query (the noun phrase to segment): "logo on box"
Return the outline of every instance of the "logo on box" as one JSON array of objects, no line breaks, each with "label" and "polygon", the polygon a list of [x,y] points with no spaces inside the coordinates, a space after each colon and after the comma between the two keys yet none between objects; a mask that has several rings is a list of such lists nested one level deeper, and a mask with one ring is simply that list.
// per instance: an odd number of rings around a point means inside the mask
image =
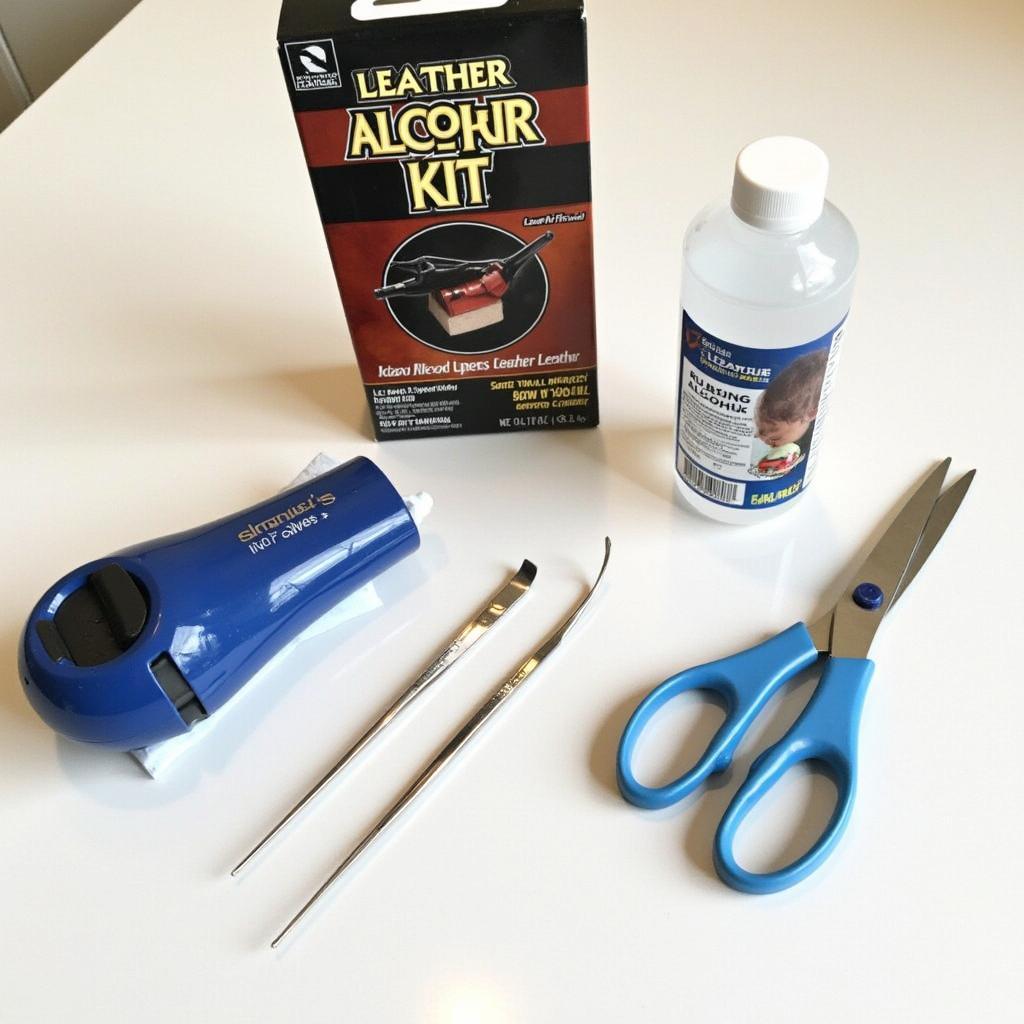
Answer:
[{"label": "logo on box", "polygon": [[322,39],[310,41],[284,44],[293,82],[296,91],[306,91],[341,87],[341,79],[333,39]]}]

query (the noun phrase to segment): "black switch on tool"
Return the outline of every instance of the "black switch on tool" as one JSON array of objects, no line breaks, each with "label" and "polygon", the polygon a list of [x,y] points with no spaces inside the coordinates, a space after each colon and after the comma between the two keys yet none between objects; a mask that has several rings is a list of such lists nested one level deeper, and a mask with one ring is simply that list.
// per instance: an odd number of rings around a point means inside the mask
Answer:
[{"label": "black switch on tool", "polygon": [[85,584],[66,598],[58,608],[52,621],[40,620],[35,628],[48,654],[56,660],[69,657],[76,665],[87,667],[106,663],[129,648],[142,631],[148,615],[148,600],[135,579],[120,565],[111,563],[89,575]]}]

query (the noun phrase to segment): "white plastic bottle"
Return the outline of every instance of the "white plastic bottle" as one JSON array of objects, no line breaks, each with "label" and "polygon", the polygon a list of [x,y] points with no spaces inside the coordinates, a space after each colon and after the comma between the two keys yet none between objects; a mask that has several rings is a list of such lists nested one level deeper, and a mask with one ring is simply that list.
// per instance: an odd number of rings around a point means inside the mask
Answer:
[{"label": "white plastic bottle", "polygon": [[722,522],[741,524],[762,521],[794,506],[806,490],[819,457],[858,257],[858,242],[849,221],[824,199],[829,167],[825,152],[806,140],[785,136],[762,139],[745,147],[737,157],[731,203],[714,205],[697,214],[686,234],[676,441],[676,481],[686,501],[705,515]]}]

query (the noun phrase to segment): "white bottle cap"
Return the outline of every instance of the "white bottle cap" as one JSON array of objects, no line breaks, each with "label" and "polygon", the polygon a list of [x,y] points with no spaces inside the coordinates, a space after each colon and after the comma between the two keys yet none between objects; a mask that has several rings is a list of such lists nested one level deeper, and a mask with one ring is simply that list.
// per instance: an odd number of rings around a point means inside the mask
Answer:
[{"label": "white bottle cap", "polygon": [[818,146],[799,137],[776,136],[757,140],[741,150],[736,160],[731,206],[734,213],[743,221],[757,228],[785,232],[801,231],[814,223],[822,213],[829,170],[828,157]]}]

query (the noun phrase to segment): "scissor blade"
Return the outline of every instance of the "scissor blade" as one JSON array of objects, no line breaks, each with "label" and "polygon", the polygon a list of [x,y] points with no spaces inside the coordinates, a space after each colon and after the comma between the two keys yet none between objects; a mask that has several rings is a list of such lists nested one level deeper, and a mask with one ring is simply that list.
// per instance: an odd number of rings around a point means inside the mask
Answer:
[{"label": "scissor blade", "polygon": [[[947,458],[932,471],[907,502],[857,572],[851,585],[844,593],[836,607],[831,640],[831,654],[840,657],[865,658],[882,617],[894,601],[901,581],[921,541],[923,532],[940,494],[951,460]],[[881,589],[883,597],[878,609],[866,610],[855,603],[852,597],[854,587],[863,582],[872,583]]]},{"label": "scissor blade", "polygon": [[976,471],[972,469],[947,489],[937,501],[926,525],[917,548],[892,599],[887,605],[888,611],[904,593],[928,558],[954,517],[973,481]]}]

